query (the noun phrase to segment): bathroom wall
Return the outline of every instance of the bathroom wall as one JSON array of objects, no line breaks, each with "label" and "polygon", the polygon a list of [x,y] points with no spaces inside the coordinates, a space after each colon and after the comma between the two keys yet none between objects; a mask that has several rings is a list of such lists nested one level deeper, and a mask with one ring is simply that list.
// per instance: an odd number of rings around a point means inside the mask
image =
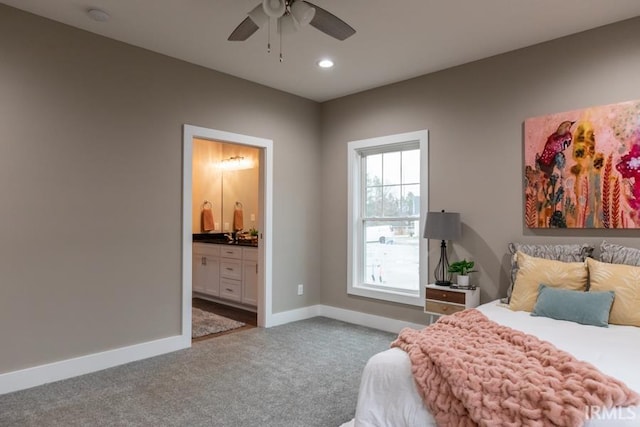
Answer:
[{"label": "bathroom wall", "polygon": [[222,160],[240,156],[251,163],[252,167],[244,169],[222,169],[222,228],[224,232],[233,231],[234,225],[234,210],[238,201],[243,211],[244,223],[243,231],[247,231],[252,227],[257,228],[259,211],[259,175],[260,171],[259,156],[260,150],[255,148],[247,147],[241,145],[224,143],[222,146]]},{"label": "bathroom wall", "polygon": [[202,221],[202,210],[206,201],[210,202],[209,206],[212,210],[217,233],[221,231],[222,208],[222,174],[220,168],[216,167],[222,157],[221,150],[221,143],[198,139],[193,139],[192,189],[192,229],[193,233],[200,233],[204,232]]}]

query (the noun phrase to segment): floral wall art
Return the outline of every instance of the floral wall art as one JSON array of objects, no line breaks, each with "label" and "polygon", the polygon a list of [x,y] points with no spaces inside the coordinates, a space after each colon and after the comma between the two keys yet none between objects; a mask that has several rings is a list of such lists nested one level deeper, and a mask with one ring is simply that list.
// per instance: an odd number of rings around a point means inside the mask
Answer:
[{"label": "floral wall art", "polygon": [[530,228],[640,228],[640,101],[632,101],[536,117],[525,120],[524,132],[525,180],[525,225]]}]

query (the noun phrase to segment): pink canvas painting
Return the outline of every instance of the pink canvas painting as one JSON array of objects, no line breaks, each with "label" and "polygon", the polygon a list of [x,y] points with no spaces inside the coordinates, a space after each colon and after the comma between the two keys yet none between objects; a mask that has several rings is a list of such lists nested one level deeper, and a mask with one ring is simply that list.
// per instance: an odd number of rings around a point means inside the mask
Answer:
[{"label": "pink canvas painting", "polygon": [[526,119],[524,128],[525,182],[525,225],[530,228],[640,228],[640,101],[625,102]]}]

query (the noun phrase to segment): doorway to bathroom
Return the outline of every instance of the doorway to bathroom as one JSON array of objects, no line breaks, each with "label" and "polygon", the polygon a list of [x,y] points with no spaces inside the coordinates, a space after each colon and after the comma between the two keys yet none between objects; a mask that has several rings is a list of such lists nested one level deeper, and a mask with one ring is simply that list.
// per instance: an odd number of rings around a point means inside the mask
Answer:
[{"label": "doorway to bathroom", "polygon": [[[258,327],[270,327],[271,311],[271,257],[273,144],[271,140],[184,124],[183,135],[183,207],[182,230],[182,335],[185,342],[191,341],[191,318],[193,301],[192,296],[205,296],[218,292],[218,297],[209,299],[243,308],[255,301]],[[203,160],[210,176],[205,183],[196,181],[196,169],[202,167],[195,164],[194,151],[202,150],[203,143],[207,143]],[[197,280],[202,272],[197,260],[212,268],[206,270],[215,286],[204,290]],[[245,284],[244,278],[255,282],[255,292],[241,288]],[[257,195],[246,191],[252,181],[257,185]],[[209,251],[209,258],[198,258],[202,255],[193,251]],[[203,239],[208,240],[212,245],[203,246]],[[227,195],[222,194],[227,187]],[[255,167],[246,164],[260,165]]]}]

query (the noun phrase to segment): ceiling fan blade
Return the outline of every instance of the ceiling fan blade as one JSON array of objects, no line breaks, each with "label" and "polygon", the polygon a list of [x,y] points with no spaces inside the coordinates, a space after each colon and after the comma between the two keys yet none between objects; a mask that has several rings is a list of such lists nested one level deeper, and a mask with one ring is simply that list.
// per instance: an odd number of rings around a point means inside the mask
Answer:
[{"label": "ceiling fan blade", "polygon": [[329,12],[307,1],[304,2],[316,10],[314,18],[311,20],[310,25],[322,32],[341,41],[342,41],[355,34],[356,30],[336,16]]},{"label": "ceiling fan blade", "polygon": [[228,38],[228,41],[245,41],[260,28],[252,21],[250,17],[247,17],[237,26]]}]

